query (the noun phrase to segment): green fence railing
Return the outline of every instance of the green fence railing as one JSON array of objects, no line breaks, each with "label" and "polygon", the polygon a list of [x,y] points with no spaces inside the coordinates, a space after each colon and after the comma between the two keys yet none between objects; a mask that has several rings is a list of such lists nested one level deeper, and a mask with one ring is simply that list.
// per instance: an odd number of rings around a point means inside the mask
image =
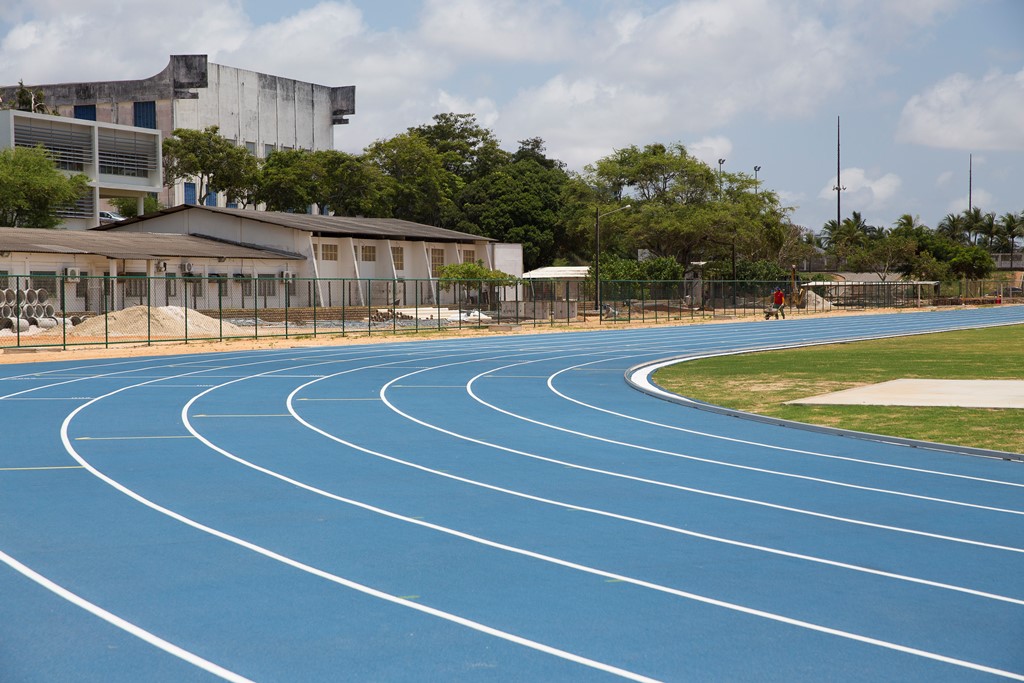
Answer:
[{"label": "green fence railing", "polygon": [[788,315],[864,309],[1023,303],[1021,289],[1001,280],[940,283],[857,283],[843,282],[799,283],[795,290],[790,281],[606,281],[597,293],[592,280],[453,281],[428,279],[318,279],[229,276],[79,276],[36,274],[0,276],[0,348],[135,344],[256,338],[337,335],[410,334],[467,328],[573,326],[636,323],[663,324],[710,317],[761,315],[768,306],[773,290],[779,286],[786,293]]}]

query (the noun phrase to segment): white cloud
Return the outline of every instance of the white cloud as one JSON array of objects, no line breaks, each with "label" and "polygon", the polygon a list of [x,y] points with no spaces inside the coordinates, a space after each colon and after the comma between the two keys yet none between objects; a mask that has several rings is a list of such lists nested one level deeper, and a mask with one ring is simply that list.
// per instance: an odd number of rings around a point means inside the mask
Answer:
[{"label": "white cloud", "polygon": [[435,46],[444,52],[471,56],[474,60],[491,58],[519,62],[542,61],[563,57],[573,44],[571,14],[556,0],[427,0],[418,33],[422,43]]},{"label": "white cloud", "polygon": [[940,148],[967,150],[1024,150],[1024,128],[1021,124],[1024,108],[1024,69],[1014,74],[994,71],[977,81],[964,74],[954,74],[909,99],[903,109],[897,135],[898,141]]},{"label": "white cloud", "polygon": [[[865,170],[860,168],[842,169],[843,203],[866,210],[873,210],[885,208],[889,205],[889,201],[895,197],[902,184],[901,178],[891,172],[876,178],[869,177]],[[835,199],[836,178],[832,177],[826,186],[822,188],[818,195],[818,199]]]},{"label": "white cloud", "polygon": [[728,159],[733,149],[733,143],[726,137],[722,136],[704,137],[696,142],[685,145],[691,156],[704,162],[710,167],[717,169],[718,165],[718,159],[725,158],[726,162],[723,166],[723,170],[728,170]]},{"label": "white cloud", "polygon": [[949,183],[953,176],[953,172],[947,170],[939,175],[935,183],[937,187],[943,187]]},{"label": "white cloud", "polygon": [[173,5],[173,10],[159,14],[126,12],[123,2],[115,0],[83,0],[72,5],[58,0],[41,0],[32,6],[30,19],[15,25],[0,39],[0,73],[9,74],[4,80],[23,80],[27,83],[46,83],[144,78],[153,75],[167,65],[169,54],[206,53],[214,54],[219,50],[230,50],[243,42],[251,28],[239,2],[224,0],[182,0]]},{"label": "white cloud", "polygon": [[667,98],[660,94],[639,91],[627,85],[610,84],[594,79],[569,80],[557,76],[537,88],[522,91],[502,110],[496,133],[504,142],[529,136],[539,136],[548,142],[548,153],[576,170],[609,154],[616,148],[659,141],[658,137],[671,110]]},{"label": "white cloud", "polygon": [[434,108],[435,112],[471,113],[475,115],[477,123],[487,128],[493,128],[499,119],[498,109],[494,101],[488,98],[477,98],[473,100],[468,100],[454,96],[442,90],[438,95]]},{"label": "white cloud", "polygon": [[961,213],[971,205],[981,208],[984,212],[985,207],[993,205],[994,196],[989,192],[980,188],[974,188],[971,193],[950,200],[946,208],[946,212],[957,214]]}]

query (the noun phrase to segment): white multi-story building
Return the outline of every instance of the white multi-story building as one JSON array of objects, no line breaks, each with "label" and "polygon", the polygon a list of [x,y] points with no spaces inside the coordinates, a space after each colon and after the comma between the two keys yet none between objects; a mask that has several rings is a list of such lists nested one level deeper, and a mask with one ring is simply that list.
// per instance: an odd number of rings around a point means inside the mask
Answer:
[{"label": "white multi-story building", "polygon": [[0,110],[0,148],[44,146],[59,169],[70,174],[85,174],[89,179],[89,192],[74,204],[59,210],[65,228],[85,229],[100,224],[100,200],[117,197],[129,197],[137,199],[140,209],[146,195],[159,192],[163,189],[161,135],[159,130],[10,110]]},{"label": "white multi-story building", "polygon": [[[177,128],[201,130],[216,125],[222,135],[261,158],[278,149],[333,150],[333,126],[348,123],[346,116],[354,114],[355,86],[331,87],[210,63],[205,55],[171,55],[168,67],[147,79],[42,85],[30,85],[32,91],[42,91],[47,106],[63,117],[160,130],[166,138]],[[166,206],[196,203],[196,185],[188,182],[163,190],[159,200]],[[0,97],[11,102],[18,86],[0,87]],[[226,206],[226,198],[222,196],[207,201]]]}]

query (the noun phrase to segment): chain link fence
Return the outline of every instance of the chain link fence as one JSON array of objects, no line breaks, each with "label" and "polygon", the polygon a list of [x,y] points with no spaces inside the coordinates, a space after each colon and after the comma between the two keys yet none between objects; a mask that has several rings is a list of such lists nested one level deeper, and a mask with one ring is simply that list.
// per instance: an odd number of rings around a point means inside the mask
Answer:
[{"label": "chain link fence", "polygon": [[637,322],[657,324],[711,317],[753,317],[767,312],[776,286],[785,291],[788,316],[847,310],[1024,303],[1021,288],[1002,281],[966,281],[951,283],[904,283],[800,282],[794,290],[790,281],[608,281],[596,291],[592,280],[451,281],[443,280],[317,279],[233,276],[73,276],[46,274],[26,276],[0,276],[0,348],[83,346],[332,335],[412,334],[450,329],[606,325]]}]

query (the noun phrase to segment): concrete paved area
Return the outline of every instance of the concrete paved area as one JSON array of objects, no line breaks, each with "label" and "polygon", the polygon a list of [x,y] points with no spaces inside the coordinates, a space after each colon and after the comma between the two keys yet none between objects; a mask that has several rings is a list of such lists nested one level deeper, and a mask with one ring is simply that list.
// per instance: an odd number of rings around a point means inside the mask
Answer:
[{"label": "concrete paved area", "polygon": [[946,380],[924,379],[900,379],[791,401],[788,404],[931,406],[977,408],[1024,408],[1024,380]]}]

